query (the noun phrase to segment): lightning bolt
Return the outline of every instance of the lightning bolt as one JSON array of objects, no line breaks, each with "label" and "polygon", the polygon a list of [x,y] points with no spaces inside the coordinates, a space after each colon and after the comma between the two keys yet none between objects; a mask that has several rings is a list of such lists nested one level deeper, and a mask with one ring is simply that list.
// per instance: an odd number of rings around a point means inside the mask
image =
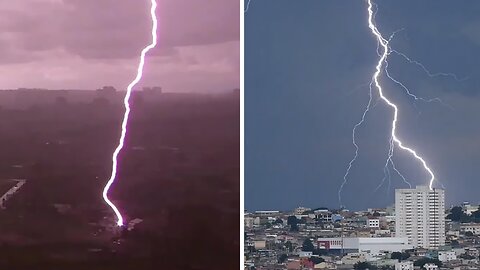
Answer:
[{"label": "lightning bolt", "polygon": [[390,52],[394,53],[400,56],[410,63],[410,64],[414,64],[420,67],[424,72],[428,74],[429,77],[438,77],[442,76],[447,77],[451,77],[457,81],[460,82],[464,81],[468,79],[468,77],[465,77],[461,79],[455,74],[453,73],[446,73],[442,72],[434,73],[430,72],[423,64],[417,61],[412,59],[405,54],[394,49],[390,49]]},{"label": "lightning bolt", "polygon": [[248,0],[247,4],[246,5],[246,9],[245,7],[244,13],[247,13],[251,2],[251,0]]},{"label": "lightning bolt", "polygon": [[383,64],[386,63],[387,58],[390,52],[389,41],[384,38],[379,31],[373,21],[373,14],[372,4],[371,0],[367,0],[368,6],[368,25],[373,34],[376,38],[379,45],[384,49],[377,64],[375,72],[372,79],[380,97],[385,103],[393,109],[394,113],[392,123],[391,133],[392,145],[392,152],[395,144],[401,149],[410,153],[413,157],[419,161],[430,176],[429,183],[429,188],[432,189],[432,186],[435,179],[435,176],[433,172],[429,167],[426,162],[416,151],[409,147],[405,145],[398,137],[396,133],[397,128],[398,116],[398,106],[391,101],[384,95],[382,87],[379,81],[379,77],[383,68]]},{"label": "lightning bolt", "polygon": [[111,207],[115,214],[117,218],[117,226],[123,226],[123,218],[120,212],[116,206],[112,203],[108,197],[108,192],[110,188],[114,182],[117,176],[118,156],[120,152],[123,148],[128,126],[128,122],[130,111],[130,104],[129,104],[131,93],[133,88],[141,79],[143,74],[143,70],[145,62],[145,57],[147,53],[157,45],[157,33],[158,23],[155,11],[156,11],[157,5],[156,0],[151,0],[151,10],[150,10],[152,22],[152,28],[151,33],[152,39],[152,43],[147,46],[141,51],[140,60],[137,71],[137,74],[134,80],[128,85],[124,101],[125,110],[121,127],[121,135],[117,146],[112,156],[112,170],[111,175],[108,181],[103,190],[103,198],[106,203]]},{"label": "lightning bolt", "polygon": [[414,94],[403,84],[392,76],[388,71],[388,63],[387,58],[392,52],[402,57],[410,63],[419,66],[429,77],[448,76],[453,78],[459,82],[467,79],[459,79],[455,74],[449,73],[431,73],[424,65],[417,61],[411,59],[403,53],[391,49],[389,43],[397,32],[403,29],[397,31],[392,34],[389,39],[385,39],[375,25],[374,20],[376,14],[373,10],[373,5],[371,0],[366,0],[368,5],[368,25],[370,30],[377,40],[377,54],[379,57],[369,88],[369,100],[365,109],[359,122],[355,124],[352,133],[352,142],[355,148],[355,154],[348,164],[342,183],[338,191],[339,204],[343,207],[342,202],[341,193],[348,180],[351,168],[358,157],[359,148],[355,137],[358,127],[364,123],[366,116],[372,107],[372,86],[374,86],[378,93],[379,99],[393,109],[393,115],[391,131],[391,136],[389,142],[389,148],[387,158],[384,167],[384,177],[381,182],[376,188],[375,191],[379,189],[388,178],[390,184],[391,175],[389,165],[392,166],[393,170],[400,176],[405,183],[411,187],[411,185],[396,167],[393,158],[395,146],[411,154],[423,167],[430,177],[428,183],[431,190],[436,177],[425,160],[412,148],[404,144],[396,134],[398,118],[398,106],[390,100],[384,94],[383,89],[379,81],[380,74],[384,71],[387,77],[402,88],[408,96],[414,99],[414,101],[435,102],[439,102],[445,105],[441,100],[437,98],[427,99],[419,97]]},{"label": "lightning bolt", "polygon": [[347,169],[344,175],[342,184],[341,185],[338,191],[338,197],[340,204],[340,206],[344,206],[342,204],[341,193],[348,180],[348,176],[352,167],[358,156],[359,147],[357,143],[356,142],[356,132],[357,128],[363,124],[365,120],[367,114],[370,110],[372,106],[372,102],[373,98],[372,93],[372,81],[369,86],[369,100],[365,109],[359,122],[354,125],[352,132],[352,142],[355,148],[355,152],[354,156],[350,161],[348,164]]}]

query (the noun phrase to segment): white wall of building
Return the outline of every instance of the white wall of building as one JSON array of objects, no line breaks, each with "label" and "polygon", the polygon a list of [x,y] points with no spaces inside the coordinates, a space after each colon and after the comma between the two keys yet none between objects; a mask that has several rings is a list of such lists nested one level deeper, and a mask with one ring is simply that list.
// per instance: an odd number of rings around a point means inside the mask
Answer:
[{"label": "white wall of building", "polygon": [[428,263],[424,265],[424,268],[427,270],[437,270],[438,268],[438,266],[434,264],[430,263]]},{"label": "white wall of building", "polygon": [[299,251],[298,256],[299,254],[300,259],[301,258],[307,257],[308,258],[312,256],[314,254],[310,251]]},{"label": "white wall of building", "polygon": [[368,227],[371,228],[379,228],[380,226],[380,220],[378,219],[368,219],[367,224]]},{"label": "white wall of building", "polygon": [[342,248],[345,250],[357,250],[361,252],[380,253],[384,251],[391,252],[400,252],[407,249],[411,249],[414,247],[408,243],[408,238],[388,237],[356,238],[318,238],[317,241],[321,249],[322,248],[333,250],[341,250]]},{"label": "white wall of building", "polygon": [[442,262],[447,262],[449,261],[456,260],[457,257],[455,251],[451,250],[449,251],[439,251],[438,254],[438,259]]},{"label": "white wall of building", "polygon": [[414,263],[411,261],[402,261],[404,262],[399,262],[395,264],[395,270],[414,270]]},{"label": "white wall of building", "polygon": [[475,235],[480,235],[480,224],[478,223],[466,223],[461,225],[461,230],[465,232],[471,232]]},{"label": "white wall of building", "polygon": [[371,238],[359,238],[359,251],[364,252],[379,253],[384,251],[391,252],[400,252],[406,249],[411,249],[414,247],[408,244],[408,238],[388,237],[383,237],[375,238]]},{"label": "white wall of building", "polygon": [[431,190],[425,186],[418,186],[414,189],[396,189],[395,196],[396,222],[395,221],[396,229],[395,237],[406,237],[414,247],[433,248],[437,248],[445,245],[445,197],[444,190],[440,189],[435,189]]}]

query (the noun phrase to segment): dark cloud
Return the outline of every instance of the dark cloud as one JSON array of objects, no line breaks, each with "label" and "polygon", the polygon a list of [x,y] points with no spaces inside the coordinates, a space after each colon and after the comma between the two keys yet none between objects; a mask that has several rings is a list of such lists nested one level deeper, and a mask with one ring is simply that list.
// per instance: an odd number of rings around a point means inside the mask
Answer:
[{"label": "dark cloud", "polygon": [[[118,72],[117,77],[127,77],[118,74],[125,71],[126,63],[135,63],[141,49],[151,40],[150,1],[146,0],[25,0],[0,3],[0,30],[2,34],[0,41],[0,66],[31,62],[32,66],[64,70],[66,65],[78,65],[79,83],[83,85],[79,77],[85,79],[86,69],[97,68],[103,65],[108,65]],[[220,48],[229,50],[228,55],[221,55],[235,64],[240,62],[230,60],[239,58],[239,46],[231,47],[231,42],[239,44],[239,2],[234,0],[210,0],[206,1],[186,0],[166,0],[158,2],[157,14],[159,21],[159,46],[149,54],[149,58],[158,66],[162,65],[163,72],[169,73],[169,80],[173,83],[170,71],[182,65],[184,71],[190,65],[202,66],[198,69],[209,69],[210,63],[194,61],[198,58],[202,58],[202,54],[215,54],[213,50],[204,49],[203,47]],[[89,86],[106,83],[120,85],[124,83],[102,82],[96,78],[91,78]],[[0,80],[0,87],[5,88],[14,85],[13,80]],[[43,83],[45,87],[57,85],[47,78]],[[190,52],[189,56],[179,55],[183,48]],[[231,82],[228,88],[237,87],[238,79]],[[31,68],[24,66],[18,66],[20,72]],[[224,58],[213,59],[217,62],[225,62]],[[26,84],[24,80],[19,79],[17,84]],[[205,83],[205,89],[209,88],[209,83]],[[227,77],[235,77],[229,72]],[[63,67],[55,66],[62,62]],[[239,70],[235,66],[229,69]],[[205,59],[213,60],[207,55]],[[62,59],[54,59],[61,55]],[[37,72],[38,76],[43,72]],[[8,71],[13,74],[13,70]]]},{"label": "dark cloud", "polygon": [[[368,99],[368,86],[377,58],[375,40],[367,26],[367,12],[365,1],[264,0],[254,2],[245,18],[245,203],[246,209],[291,209],[300,205],[338,207],[337,191],[341,183],[348,162],[354,153],[351,137],[352,128],[359,119]],[[400,108],[398,133],[400,137],[422,154],[445,186],[448,204],[467,200],[477,203],[479,146],[478,139],[480,132],[477,118],[480,113],[480,100],[477,94],[480,89],[479,63],[480,57],[476,27],[480,3],[472,2],[462,5],[452,5],[451,1],[382,1],[378,1],[379,8],[376,18],[380,31],[386,36],[399,29],[405,28],[394,37],[393,46],[416,60],[421,61],[432,73],[451,72],[470,79],[460,82],[442,75],[431,79],[421,68],[393,55],[389,60],[391,74],[403,82],[416,94],[427,98],[440,97],[448,106],[436,103],[413,102],[398,86],[381,77],[386,94],[397,102]],[[358,161],[353,165],[349,181],[343,192],[344,204],[353,209],[381,206],[393,203],[393,189],[406,186],[398,176],[393,177],[389,188],[388,182],[375,191],[384,176],[383,167],[388,149],[388,138],[392,111],[379,101],[367,116],[365,124],[357,131],[357,141],[360,148]],[[394,157],[398,167],[414,185],[425,184],[427,177],[421,166],[404,153],[397,151]]]}]

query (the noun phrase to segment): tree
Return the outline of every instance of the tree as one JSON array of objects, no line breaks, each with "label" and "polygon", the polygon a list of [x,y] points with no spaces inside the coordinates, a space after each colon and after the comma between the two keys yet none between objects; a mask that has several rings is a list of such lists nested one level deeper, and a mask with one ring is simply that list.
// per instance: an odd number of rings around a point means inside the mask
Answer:
[{"label": "tree", "polygon": [[293,232],[297,231],[298,233],[299,229],[298,225],[293,225],[290,227],[290,231]]},{"label": "tree", "polygon": [[284,263],[288,257],[287,254],[281,254],[278,259],[278,263]]},{"label": "tree", "polygon": [[287,220],[287,224],[290,225],[290,231],[299,231],[298,225],[299,221],[296,217],[297,216],[289,216]]},{"label": "tree", "polygon": [[458,247],[460,245],[458,241],[459,240],[451,240],[451,246],[454,247]]},{"label": "tree", "polygon": [[437,260],[439,259],[434,259],[425,257],[420,259],[414,262],[414,266],[418,266],[422,268],[425,264],[430,263],[436,264],[439,267],[443,266],[442,265],[441,261]]},{"label": "tree", "polygon": [[393,252],[391,255],[391,259],[396,259],[400,261],[402,261],[408,259],[410,256],[410,254],[406,252]]},{"label": "tree", "polygon": [[401,252],[393,252],[391,255],[391,259],[396,259],[400,261],[401,261],[402,257],[401,256]]},{"label": "tree", "polygon": [[450,211],[450,213],[451,214],[447,215],[447,218],[452,220],[453,221],[459,222],[464,221],[468,219],[468,215],[466,215],[463,211],[462,207],[458,206],[454,206]]},{"label": "tree", "polygon": [[367,262],[358,262],[354,264],[354,269],[357,270],[375,270],[378,268],[374,266]]},{"label": "tree", "polygon": [[465,236],[469,237],[473,237],[474,236],[473,232],[469,231],[467,231],[466,233],[465,231]]},{"label": "tree", "polygon": [[473,212],[471,216],[474,222],[475,222],[479,223],[480,221],[480,205],[479,208],[475,211]]},{"label": "tree", "polygon": [[316,248],[313,252],[314,255],[318,255],[320,256],[329,254],[327,253],[329,252],[325,249]]},{"label": "tree", "polygon": [[325,261],[323,258],[319,257],[313,257],[313,256],[308,259],[315,264],[317,264],[321,263]]},{"label": "tree", "polygon": [[307,238],[308,239],[305,239],[302,245],[302,251],[311,252],[313,252],[315,248],[311,240]]},{"label": "tree", "polygon": [[298,222],[298,218],[297,220],[296,216],[288,216],[287,221],[287,225],[297,224]]},{"label": "tree", "polygon": [[283,224],[283,220],[279,218],[278,218],[272,223],[275,224]]},{"label": "tree", "polygon": [[465,253],[458,256],[460,257],[460,258],[468,260],[472,260],[476,258],[475,257],[471,255]]},{"label": "tree", "polygon": [[285,246],[289,251],[289,252],[293,252],[293,245],[290,241],[286,241]]}]

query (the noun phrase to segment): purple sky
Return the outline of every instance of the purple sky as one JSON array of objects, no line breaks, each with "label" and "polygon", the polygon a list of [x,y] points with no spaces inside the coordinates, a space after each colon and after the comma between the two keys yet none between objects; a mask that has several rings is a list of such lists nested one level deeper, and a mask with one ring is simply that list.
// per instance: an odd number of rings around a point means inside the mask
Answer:
[{"label": "purple sky", "polygon": [[[149,12],[150,0],[23,0],[21,1],[0,1],[0,8],[0,85],[0,89],[13,89],[21,87],[84,89],[95,89],[105,85],[112,85],[122,90],[134,78],[140,50],[150,42],[151,21]],[[147,58],[146,70],[141,85],[149,86],[160,85],[167,91],[220,91],[239,87],[239,0],[158,0],[157,14],[159,21],[159,45]]]}]

